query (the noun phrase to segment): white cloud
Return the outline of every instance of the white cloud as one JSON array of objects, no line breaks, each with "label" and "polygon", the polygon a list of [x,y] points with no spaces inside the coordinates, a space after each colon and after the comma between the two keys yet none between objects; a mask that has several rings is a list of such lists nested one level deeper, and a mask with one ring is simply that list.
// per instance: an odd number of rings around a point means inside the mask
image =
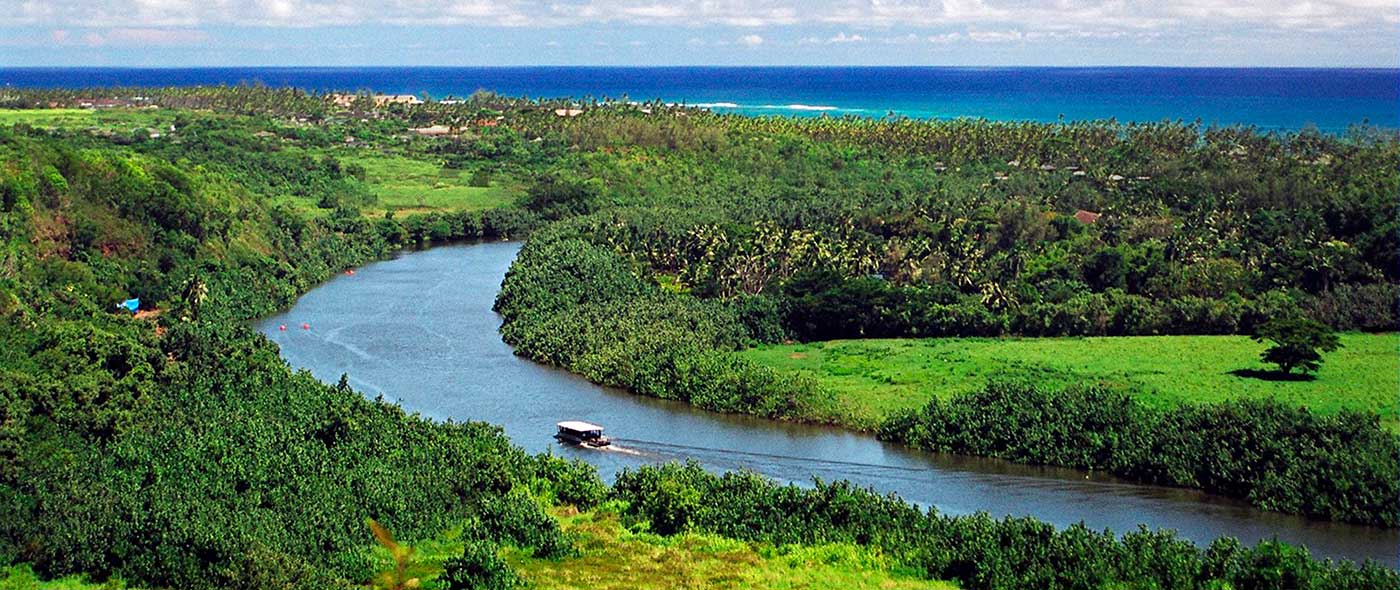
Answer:
[{"label": "white cloud", "polygon": [[867,41],[867,38],[859,34],[848,34],[843,31],[829,37],[808,36],[803,38],[798,41],[798,45],[815,45],[834,44],[861,43]]},{"label": "white cloud", "polygon": [[909,33],[901,36],[887,37],[880,38],[879,41],[886,44],[909,44],[921,42],[919,35],[913,33]]},{"label": "white cloud", "polygon": [[50,30],[48,42],[56,46],[86,45],[95,47],[108,46],[139,47],[168,46],[189,46],[205,44],[209,39],[208,32],[198,29],[146,28],[111,28],[85,31],[78,33],[65,29]]},{"label": "white cloud", "polygon": [[764,43],[764,38],[756,34],[744,35],[738,39],[739,43],[746,46],[755,47]]},{"label": "white cloud", "polygon": [[106,43],[128,45],[145,46],[196,45],[204,43],[210,38],[205,31],[196,29],[164,29],[142,28],[119,28],[107,30],[102,34]]},{"label": "white cloud", "polygon": [[506,27],[543,27],[606,23],[688,26],[777,27],[795,25],[837,25],[862,28],[975,26],[988,29],[1053,30],[1100,28],[1124,30],[1194,27],[1265,27],[1293,30],[1338,30],[1353,26],[1400,22],[1400,0],[1057,0],[1050,2],[1029,0],[685,0],[664,2],[656,0],[341,0],[0,0],[0,25],[16,26],[153,28],[228,25],[303,27],[329,25],[384,24],[472,25]]},{"label": "white cloud", "polygon": [[986,31],[975,30],[967,32],[966,37],[974,42],[983,43],[999,43],[1014,42],[1023,40],[1025,36],[1021,31],[1017,30],[995,31]]}]

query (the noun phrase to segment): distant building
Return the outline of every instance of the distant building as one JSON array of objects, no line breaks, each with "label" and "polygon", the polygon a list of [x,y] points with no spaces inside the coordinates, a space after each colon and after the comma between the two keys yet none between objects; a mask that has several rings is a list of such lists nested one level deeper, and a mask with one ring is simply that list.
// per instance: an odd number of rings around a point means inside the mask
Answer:
[{"label": "distant building", "polygon": [[428,127],[414,128],[408,130],[414,133],[423,136],[440,136],[452,134],[452,130],[449,126],[437,124]]},{"label": "distant building", "polygon": [[127,106],[127,102],[115,99],[99,98],[93,98],[89,99],[81,98],[74,101],[79,108],[91,109],[112,108]]},{"label": "distant building", "polygon": [[334,93],[328,95],[328,98],[333,105],[343,108],[348,108],[352,106],[357,97],[355,94]]},{"label": "distant building", "polygon": [[415,105],[422,104],[423,101],[415,95],[374,95],[374,102],[376,106],[382,106],[390,104],[398,104]]},{"label": "distant building", "polygon": [[575,117],[585,112],[581,109],[568,108],[568,109],[561,108],[553,110],[555,115],[561,117]]},{"label": "distant building", "polygon": [[1084,224],[1094,224],[1103,216],[1099,213],[1080,209],[1074,214],[1074,218]]}]

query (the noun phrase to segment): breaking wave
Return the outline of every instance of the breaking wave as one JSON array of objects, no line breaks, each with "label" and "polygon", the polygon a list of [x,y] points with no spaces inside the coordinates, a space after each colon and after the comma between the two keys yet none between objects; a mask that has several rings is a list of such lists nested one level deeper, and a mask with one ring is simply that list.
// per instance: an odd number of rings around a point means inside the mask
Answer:
[{"label": "breaking wave", "polygon": [[830,111],[841,110],[835,106],[821,105],[789,104],[787,105],[765,105],[760,108],[784,109],[802,111]]}]

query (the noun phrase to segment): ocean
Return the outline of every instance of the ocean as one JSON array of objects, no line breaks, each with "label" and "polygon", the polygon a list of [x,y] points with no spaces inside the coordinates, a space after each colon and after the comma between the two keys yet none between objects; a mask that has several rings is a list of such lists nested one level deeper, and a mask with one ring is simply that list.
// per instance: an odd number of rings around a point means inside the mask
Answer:
[{"label": "ocean", "polygon": [[1067,121],[1114,119],[1124,122],[1199,121],[1205,124],[1251,126],[1266,130],[1296,130],[1311,127],[1338,134],[1359,123],[1400,130],[1400,69],[1199,68],[1113,67],[1076,68],[862,67],[399,67],[273,68],[0,68],[0,87],[55,87],[199,85],[254,83],[322,91],[370,89],[379,93],[426,94],[432,98],[463,97],[479,89],[536,97],[575,97],[657,99],[749,115],[840,116],[939,118],[970,117],[994,120]]}]

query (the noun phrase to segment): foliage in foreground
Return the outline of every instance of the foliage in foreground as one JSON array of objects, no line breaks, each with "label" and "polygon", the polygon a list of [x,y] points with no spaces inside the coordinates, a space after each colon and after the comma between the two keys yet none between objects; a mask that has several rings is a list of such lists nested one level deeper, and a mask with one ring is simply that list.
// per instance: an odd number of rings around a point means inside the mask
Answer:
[{"label": "foliage in foreground", "polygon": [[[575,473],[513,448],[498,428],[483,424],[437,424],[292,371],[270,343],[244,321],[282,306],[329,275],[420,240],[507,235],[528,223],[529,215],[467,213],[371,222],[347,211],[312,220],[276,205],[273,196],[252,190],[281,182],[314,191],[333,190],[344,176],[327,166],[288,175],[298,158],[250,152],[235,162],[248,185],[232,183],[232,170],[176,166],[125,147],[22,129],[0,131],[0,376],[0,543],[0,564],[29,563],[44,577],[81,573],[95,580],[123,579],[138,585],[191,588],[336,587],[370,580],[365,518],[374,518],[409,537],[427,536],[474,518],[527,523],[533,539],[545,544],[555,528],[536,502],[521,502],[513,491],[550,488],[552,473]],[[163,313],[143,320],[112,313],[114,303],[133,294]],[[501,526],[490,533],[496,540],[512,531]]]},{"label": "foliage in foreground", "polygon": [[464,544],[462,555],[444,562],[441,577],[444,587],[448,590],[509,590],[523,585],[518,575],[498,554],[499,548],[495,545],[479,541],[470,541]]},{"label": "foliage in foreground", "polygon": [[32,567],[26,564],[7,567],[0,567],[0,590],[120,590],[127,587],[121,579],[109,579],[105,583],[99,584],[90,582],[83,575],[71,575],[56,579],[45,580],[35,573]]},{"label": "foliage in foreground", "polygon": [[613,502],[596,510],[575,515],[561,510],[562,528],[577,539],[580,555],[556,561],[529,558],[507,549],[507,560],[516,566],[532,588],[543,590],[586,588],[600,590],[669,590],[675,588],[696,588],[774,590],[800,588],[840,588],[844,590],[948,590],[957,587],[946,582],[924,580],[915,572],[899,566],[889,555],[876,548],[847,543],[827,543],[807,545],[779,545],[739,540],[710,533],[690,532],[667,536],[647,532],[645,523],[625,527],[618,511],[627,512],[625,504]]},{"label": "foliage in foreground", "polygon": [[746,471],[715,476],[695,464],[672,464],[621,473],[614,487],[613,496],[627,502],[629,515],[661,533],[708,532],[743,540],[780,544],[848,543],[878,549],[926,578],[953,580],[968,589],[1150,588],[1159,590],[1225,588],[1240,590],[1345,589],[1392,589],[1400,585],[1400,574],[1372,563],[1361,565],[1313,561],[1304,550],[1268,540],[1249,548],[1227,537],[1202,550],[1168,532],[1142,529],[1119,536],[1092,531],[1080,525],[1061,530],[1030,518],[993,519],[984,514],[956,518],[923,512],[896,497],[884,496],[841,482],[829,484],[818,482],[814,489],[778,485]]}]

